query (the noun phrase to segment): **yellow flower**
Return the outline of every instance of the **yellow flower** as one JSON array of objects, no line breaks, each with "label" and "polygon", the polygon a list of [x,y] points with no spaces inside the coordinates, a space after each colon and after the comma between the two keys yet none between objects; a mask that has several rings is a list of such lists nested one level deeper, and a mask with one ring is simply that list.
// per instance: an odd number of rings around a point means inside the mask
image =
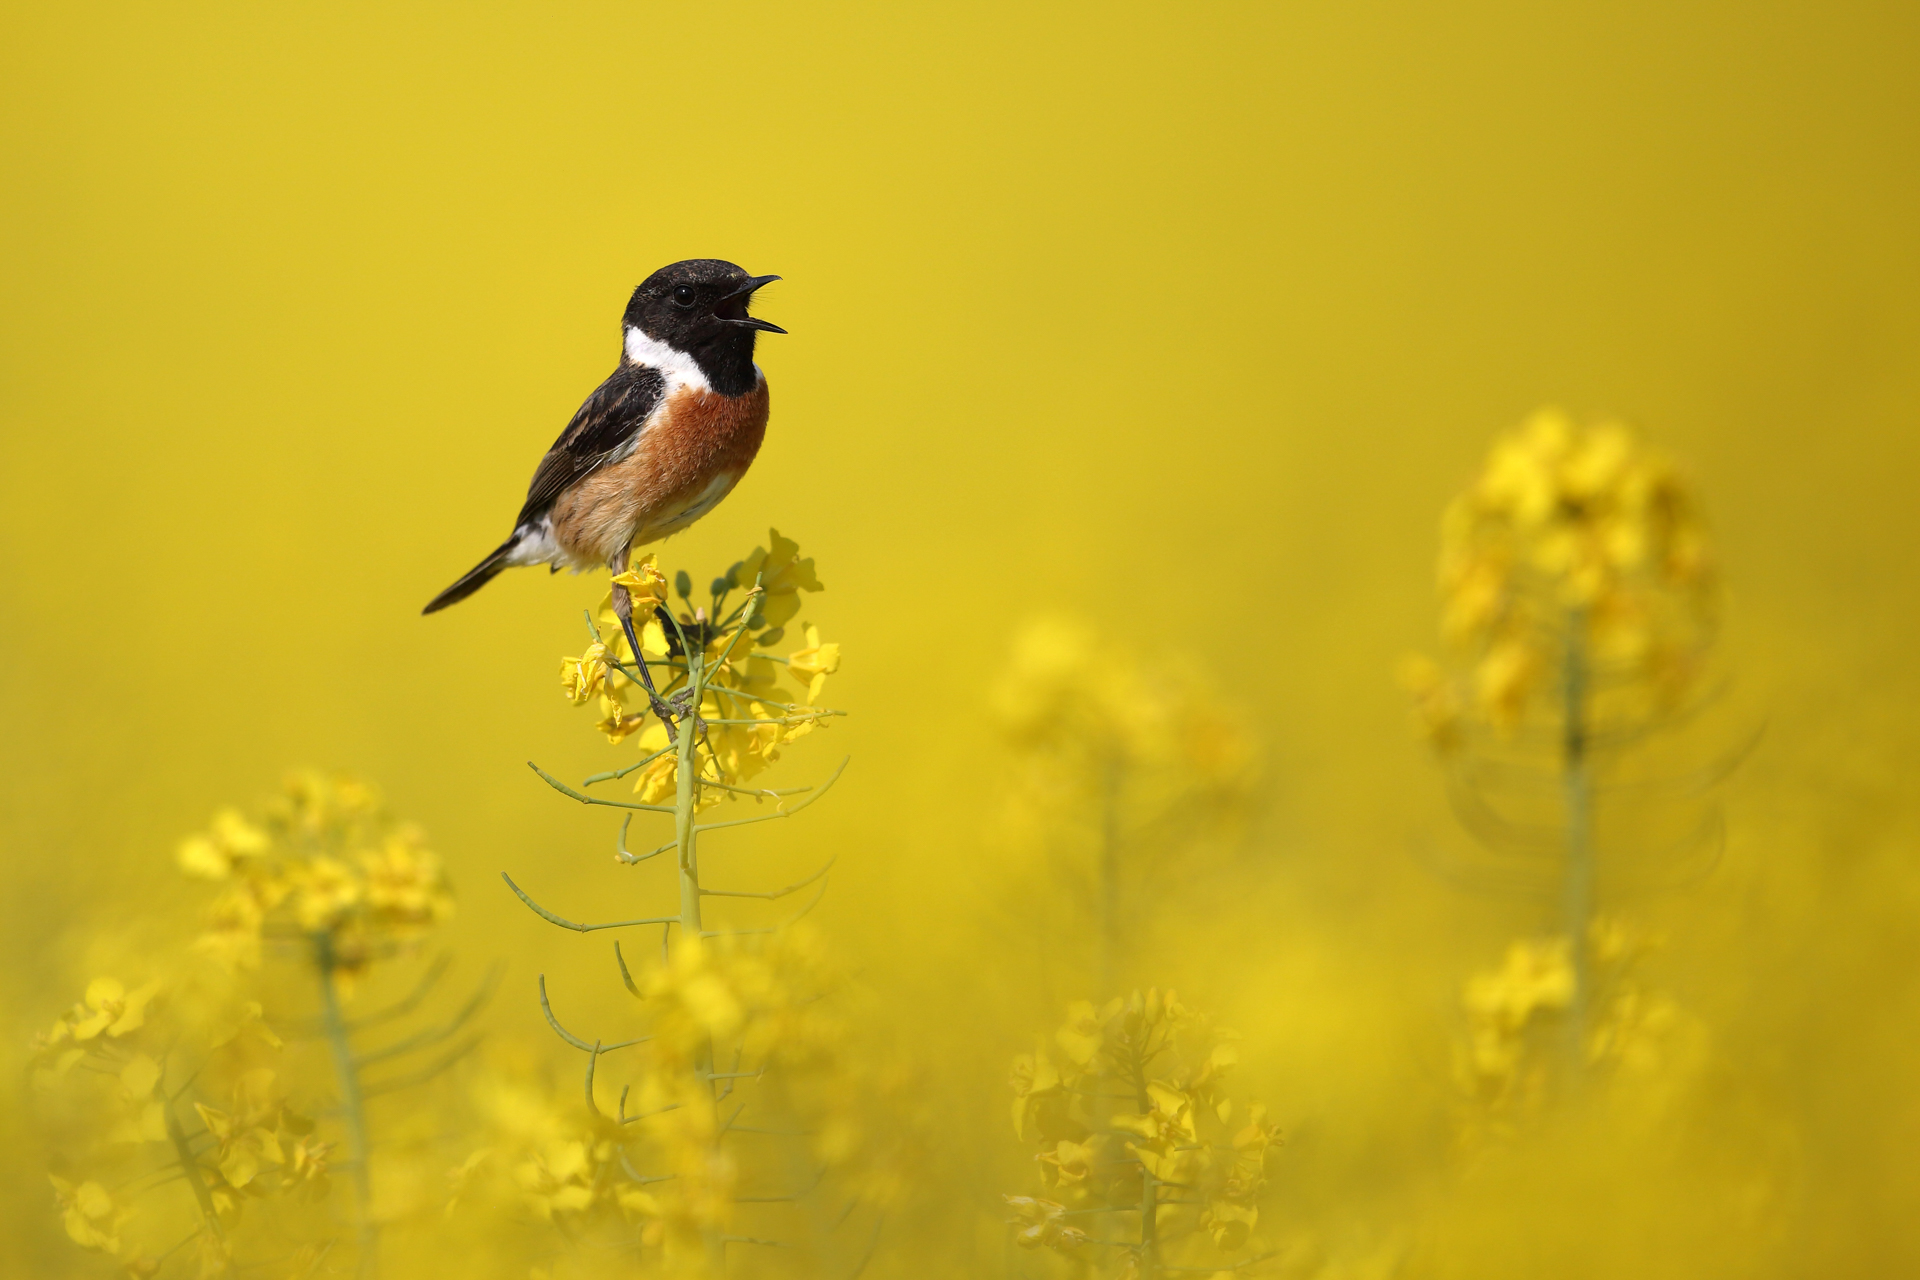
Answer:
[{"label": "yellow flower", "polygon": [[411,923],[430,923],[450,917],[454,907],[436,855],[420,846],[419,832],[406,828],[388,837],[378,849],[361,853],[360,862],[365,875],[365,899],[369,908],[391,919]]},{"label": "yellow flower", "polygon": [[1166,1151],[1193,1140],[1196,1135],[1193,1100],[1186,1092],[1161,1081],[1155,1081],[1148,1085],[1150,1108],[1146,1113],[1115,1115],[1111,1121],[1112,1127],[1134,1134]]},{"label": "yellow flower", "polygon": [[229,808],[216,813],[209,833],[188,838],[178,848],[177,859],[183,871],[206,879],[225,879],[233,873],[237,864],[265,854],[272,845],[267,833],[250,822],[236,810]]},{"label": "yellow flower", "polygon": [[770,549],[758,548],[734,571],[734,582],[739,587],[752,588],[757,576],[763,596],[757,611],[768,627],[781,627],[800,610],[799,591],[817,592],[824,589],[816,577],[812,558],[798,559],[798,544],[780,535],[776,529],[769,529]]},{"label": "yellow flower", "polygon": [[323,1200],[330,1187],[329,1158],[333,1144],[318,1141],[311,1133],[297,1139],[288,1151],[281,1174],[281,1190],[302,1199]]},{"label": "yellow flower", "polygon": [[147,1006],[160,989],[158,982],[149,983],[129,992],[119,980],[109,977],[98,977],[89,983],[82,1002],[74,1006],[55,1027],[49,1039],[50,1045],[67,1041],[88,1041],[103,1035],[113,1038],[124,1036],[144,1025]]},{"label": "yellow flower", "polygon": [[616,745],[643,726],[647,719],[645,711],[635,713],[629,711],[619,698],[603,693],[601,703],[603,718],[594,725],[606,736],[609,743]]},{"label": "yellow flower", "polygon": [[308,933],[332,928],[362,899],[365,883],[346,862],[330,856],[320,855],[306,860],[289,875],[294,891],[291,898],[300,928]]},{"label": "yellow flower", "polygon": [[627,587],[636,617],[648,613],[668,600],[668,582],[657,566],[657,557],[649,553],[632,561],[629,568],[611,579],[613,584]]},{"label": "yellow flower", "polygon": [[205,914],[206,928],[193,944],[196,951],[209,956],[232,970],[257,967],[261,950],[261,931],[269,901],[276,900],[281,886],[275,885],[271,896],[262,894],[263,886],[255,881],[245,881],[218,896],[209,905]]},{"label": "yellow flower", "polygon": [[1264,1182],[1265,1162],[1269,1149],[1281,1140],[1279,1126],[1266,1124],[1266,1108],[1257,1102],[1249,1108],[1247,1122],[1233,1137],[1234,1161],[1224,1186],[1225,1194],[1240,1197],[1251,1196]]},{"label": "yellow flower", "polygon": [[584,704],[590,696],[600,691],[609,671],[606,645],[596,641],[590,645],[581,657],[564,657],[561,664],[561,678],[564,696],[575,705]]},{"label": "yellow flower", "polygon": [[91,1181],[74,1184],[55,1175],[50,1179],[63,1212],[63,1224],[71,1240],[83,1248],[116,1254],[120,1248],[119,1231],[131,1211],[116,1202],[101,1184]]},{"label": "yellow flower", "polygon": [[737,988],[738,966],[730,963],[731,955],[699,937],[685,939],[673,952],[669,965],[653,972],[648,990],[649,1002],[671,1007],[664,1016],[707,1037],[725,1037],[738,1029],[747,1015],[747,1003]]},{"label": "yellow flower", "polygon": [[[677,773],[677,758],[674,752],[665,750],[669,745],[666,727],[658,721],[646,722],[638,743],[641,758],[656,757],[636,772],[633,789],[643,803],[667,803],[675,796]],[[639,728],[643,717],[634,717],[635,724],[626,732]]]},{"label": "yellow flower", "polygon": [[788,668],[794,677],[807,685],[806,698],[807,705],[813,705],[823,690],[827,675],[838,672],[840,661],[840,645],[836,643],[821,644],[818,627],[808,625],[805,630],[806,646],[789,654]]},{"label": "yellow flower", "polygon": [[1465,986],[1462,1001],[1470,1016],[1503,1028],[1514,1029],[1525,1025],[1537,1011],[1560,1011],[1571,1005],[1575,984],[1570,945],[1566,938],[1553,938],[1535,942],[1517,941],[1510,945],[1500,969],[1474,975]]},{"label": "yellow flower", "polygon": [[284,1164],[285,1156],[275,1133],[263,1127],[235,1128],[222,1113],[196,1103],[203,1120],[219,1140],[219,1172],[228,1185],[237,1189],[246,1187],[264,1168]]},{"label": "yellow flower", "polygon": [[287,1160],[277,1132],[286,1114],[276,1089],[274,1072],[262,1068],[242,1073],[234,1085],[232,1113],[198,1103],[194,1106],[207,1130],[217,1140],[217,1166],[227,1185],[238,1190],[250,1184],[265,1168],[282,1166]]},{"label": "yellow flower", "polygon": [[1500,730],[1511,730],[1521,719],[1527,701],[1543,682],[1545,657],[1538,647],[1522,640],[1502,640],[1490,645],[1472,673],[1476,705],[1487,721]]}]

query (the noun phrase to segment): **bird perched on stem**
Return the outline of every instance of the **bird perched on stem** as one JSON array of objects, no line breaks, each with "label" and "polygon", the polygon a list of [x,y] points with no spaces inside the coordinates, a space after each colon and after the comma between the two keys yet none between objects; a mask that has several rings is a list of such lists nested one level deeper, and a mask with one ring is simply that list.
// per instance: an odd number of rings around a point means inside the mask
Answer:
[{"label": "bird perched on stem", "polygon": [[[684,529],[716,506],[744,476],[762,442],[769,413],[768,383],[753,360],[757,332],[785,333],[784,329],[747,313],[753,293],[779,276],[752,276],[728,261],[695,258],[659,269],[634,291],[623,316],[624,349],[617,368],[586,400],[539,463],[509,538],[424,607],[429,614],[468,597],[508,567],[531,565],[582,569],[604,564],[616,573],[625,570],[632,550]],[[670,711],[655,694],[633,628],[629,593],[616,582],[612,599],[653,702],[672,733]]]}]

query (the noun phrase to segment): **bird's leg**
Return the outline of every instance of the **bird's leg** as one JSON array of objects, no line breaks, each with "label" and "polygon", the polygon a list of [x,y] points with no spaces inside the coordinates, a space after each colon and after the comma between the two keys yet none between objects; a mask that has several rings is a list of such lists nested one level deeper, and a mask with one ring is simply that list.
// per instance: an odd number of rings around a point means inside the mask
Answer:
[{"label": "bird's leg", "polygon": [[655,686],[633,623],[631,596],[626,586],[615,582],[611,589],[613,607],[629,642],[637,670],[648,697],[651,708],[666,728],[670,743],[677,744],[676,711],[660,695]]}]

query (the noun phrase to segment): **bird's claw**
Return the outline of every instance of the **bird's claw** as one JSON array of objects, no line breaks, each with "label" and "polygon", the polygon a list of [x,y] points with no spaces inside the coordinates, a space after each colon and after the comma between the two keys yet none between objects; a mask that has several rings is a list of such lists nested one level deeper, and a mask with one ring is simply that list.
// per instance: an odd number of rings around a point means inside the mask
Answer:
[{"label": "bird's claw", "polygon": [[707,730],[707,723],[696,714],[693,708],[693,689],[683,688],[666,698],[667,705],[678,722],[691,717],[696,735],[706,734]]}]

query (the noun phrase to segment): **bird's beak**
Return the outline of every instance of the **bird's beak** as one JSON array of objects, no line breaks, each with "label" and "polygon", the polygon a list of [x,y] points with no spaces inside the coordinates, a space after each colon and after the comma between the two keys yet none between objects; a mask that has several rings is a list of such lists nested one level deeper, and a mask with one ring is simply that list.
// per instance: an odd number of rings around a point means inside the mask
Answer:
[{"label": "bird's beak", "polygon": [[719,301],[724,304],[739,299],[738,315],[715,314],[724,322],[771,333],[786,334],[786,330],[768,321],[747,315],[745,309],[747,299],[760,288],[781,278],[775,275],[751,277],[737,289]]}]

